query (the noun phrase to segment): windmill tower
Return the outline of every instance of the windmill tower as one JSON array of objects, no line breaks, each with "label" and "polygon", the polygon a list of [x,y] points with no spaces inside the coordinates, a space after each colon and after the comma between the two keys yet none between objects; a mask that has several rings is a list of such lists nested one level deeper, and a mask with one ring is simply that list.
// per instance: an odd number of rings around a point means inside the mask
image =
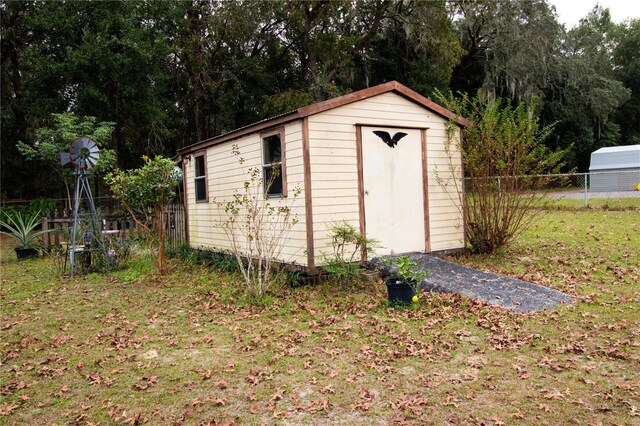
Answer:
[{"label": "windmill tower", "polygon": [[[108,260],[107,252],[102,234],[101,222],[97,213],[90,186],[87,171],[96,165],[99,158],[99,149],[96,143],[87,137],[80,137],[70,143],[67,151],[60,153],[60,162],[62,166],[71,163],[75,168],[75,178],[74,197],[71,236],[71,247],[69,252],[70,266],[70,275],[72,278],[77,268],[76,254],[80,252],[101,251]],[[86,200],[87,211],[81,211],[82,200]]]}]

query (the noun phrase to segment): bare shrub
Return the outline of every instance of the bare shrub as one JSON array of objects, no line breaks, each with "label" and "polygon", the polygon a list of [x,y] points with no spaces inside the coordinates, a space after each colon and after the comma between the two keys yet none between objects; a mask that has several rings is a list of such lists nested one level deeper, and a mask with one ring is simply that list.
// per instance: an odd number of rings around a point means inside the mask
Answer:
[{"label": "bare shrub", "polygon": [[[447,128],[448,140],[445,147],[449,160],[450,174],[437,173],[438,183],[443,186],[456,185],[454,193],[460,196],[459,205],[463,215],[467,242],[471,251],[478,253],[491,253],[507,244],[535,218],[536,208],[544,199],[542,190],[549,182],[544,176],[532,179],[527,176],[555,173],[560,169],[566,151],[551,151],[541,143],[553,131],[553,125],[541,129],[534,114],[536,99],[528,106],[522,103],[514,108],[510,102],[501,100],[488,101],[477,95],[473,100],[465,96],[457,99],[440,97],[440,101],[460,116],[464,114],[473,124],[462,131],[463,144],[458,137],[458,128],[455,120],[450,121]],[[461,164],[454,162],[454,151],[461,152],[464,169],[464,188],[460,187]]]},{"label": "bare shrub", "polygon": [[292,204],[301,192],[299,188],[295,188],[292,196],[284,198],[270,198],[266,195],[274,181],[278,177],[279,169],[274,167],[269,179],[265,182],[262,176],[261,167],[244,168],[246,160],[242,157],[237,145],[233,144],[232,151],[244,173],[245,178],[242,189],[236,189],[231,200],[225,201],[216,201],[219,210],[224,212],[224,218],[220,225],[228,238],[232,252],[237,261],[249,294],[259,299],[263,297],[276,280],[274,274],[274,264],[283,261],[282,255],[289,232],[298,221],[297,215],[292,212]]}]

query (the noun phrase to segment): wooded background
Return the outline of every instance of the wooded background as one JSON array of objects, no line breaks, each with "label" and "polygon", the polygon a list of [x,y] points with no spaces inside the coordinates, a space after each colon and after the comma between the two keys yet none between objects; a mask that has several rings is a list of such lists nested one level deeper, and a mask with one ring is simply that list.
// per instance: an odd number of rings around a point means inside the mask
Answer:
[{"label": "wooded background", "polygon": [[25,158],[18,149],[18,141],[36,147],[38,130],[52,125],[52,114],[73,113],[115,123],[110,142],[120,168],[140,166],[142,155],[175,155],[177,148],[301,106],[394,79],[431,98],[434,91],[475,94],[480,89],[487,98],[502,97],[518,103],[538,98],[536,110],[542,125],[558,123],[546,144],[553,149],[570,147],[565,169],[587,170],[590,152],[602,146],[640,143],[640,20],[614,24],[607,9],[596,8],[570,31],[559,24],[553,8],[545,1],[420,1],[404,0],[228,1],[53,1],[39,2],[1,1],[1,188],[3,199],[65,196],[62,181],[52,177],[52,165],[42,160]]}]

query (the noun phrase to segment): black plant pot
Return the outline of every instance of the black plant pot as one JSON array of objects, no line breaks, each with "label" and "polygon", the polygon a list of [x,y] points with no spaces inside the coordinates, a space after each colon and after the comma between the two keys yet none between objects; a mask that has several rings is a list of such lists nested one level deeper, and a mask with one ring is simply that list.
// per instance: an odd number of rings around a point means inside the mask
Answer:
[{"label": "black plant pot", "polygon": [[40,255],[39,254],[38,250],[35,248],[15,248],[15,251],[18,259],[21,260],[32,258],[36,258]]},{"label": "black plant pot", "polygon": [[412,304],[412,299],[415,294],[413,287],[407,283],[402,281],[395,278],[391,278],[386,280],[386,284],[388,293],[388,300],[389,304]]}]

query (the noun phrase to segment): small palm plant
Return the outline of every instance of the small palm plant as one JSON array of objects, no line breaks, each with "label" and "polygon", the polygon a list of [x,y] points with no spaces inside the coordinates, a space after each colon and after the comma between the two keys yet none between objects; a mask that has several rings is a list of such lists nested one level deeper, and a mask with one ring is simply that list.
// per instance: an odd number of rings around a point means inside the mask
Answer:
[{"label": "small palm plant", "polygon": [[41,244],[40,237],[52,230],[44,230],[33,232],[41,223],[40,215],[42,213],[39,211],[30,215],[24,214],[20,211],[8,212],[4,211],[0,220],[0,227],[9,231],[0,230],[0,234],[8,236],[17,241],[15,248],[17,253],[24,250],[28,250],[31,258],[37,254],[37,250]]}]

